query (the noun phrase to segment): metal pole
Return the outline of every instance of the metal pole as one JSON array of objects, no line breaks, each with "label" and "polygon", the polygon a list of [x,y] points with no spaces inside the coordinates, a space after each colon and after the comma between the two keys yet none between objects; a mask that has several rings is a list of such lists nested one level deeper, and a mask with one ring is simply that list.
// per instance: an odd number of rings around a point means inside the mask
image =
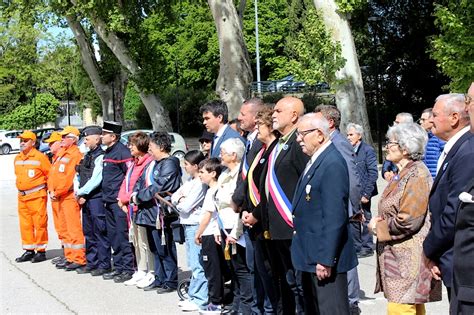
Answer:
[{"label": "metal pole", "polygon": [[175,57],[175,66],[176,84],[176,112],[177,124],[176,122],[177,133],[180,133],[180,126],[179,101],[179,77],[178,66],[177,57]]},{"label": "metal pole", "polygon": [[260,71],[260,65],[259,46],[259,40],[258,21],[258,6],[257,4],[258,0],[254,0],[255,16],[255,24],[256,44],[256,62],[257,82],[257,89],[258,93],[261,93],[261,85],[260,80],[261,82]]},{"label": "metal pole", "polygon": [[68,125],[71,125],[70,115],[70,111],[69,94],[69,81],[66,81],[67,95],[67,105],[66,110]]},{"label": "metal pole", "polygon": [[378,153],[378,159],[379,163],[383,163],[382,139],[381,126],[380,104],[379,99],[379,68],[378,57],[379,59],[378,47],[377,24],[381,19],[380,17],[369,17],[367,21],[372,22],[373,37],[375,56],[375,77],[374,75],[375,83],[375,93],[374,102],[376,110],[376,121],[377,131]]}]

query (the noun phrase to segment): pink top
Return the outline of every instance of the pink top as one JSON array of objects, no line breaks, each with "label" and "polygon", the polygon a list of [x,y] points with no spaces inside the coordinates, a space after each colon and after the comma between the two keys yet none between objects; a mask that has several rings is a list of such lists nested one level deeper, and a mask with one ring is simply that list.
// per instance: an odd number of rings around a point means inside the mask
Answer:
[{"label": "pink top", "polygon": [[[152,161],[153,161],[153,157],[148,153],[139,158],[134,160],[134,162],[129,168],[122,183],[118,194],[118,198],[123,204],[128,205],[130,197],[133,192],[134,185],[138,180],[146,166]],[[128,187],[126,186],[128,181]]]}]

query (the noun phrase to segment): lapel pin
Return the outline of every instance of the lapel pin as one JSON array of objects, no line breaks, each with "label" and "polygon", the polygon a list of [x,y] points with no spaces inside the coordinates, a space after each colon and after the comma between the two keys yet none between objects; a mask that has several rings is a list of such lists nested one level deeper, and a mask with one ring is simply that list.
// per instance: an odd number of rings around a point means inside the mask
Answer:
[{"label": "lapel pin", "polygon": [[287,151],[286,150],[288,149],[288,145],[286,143],[283,147],[283,150]]}]

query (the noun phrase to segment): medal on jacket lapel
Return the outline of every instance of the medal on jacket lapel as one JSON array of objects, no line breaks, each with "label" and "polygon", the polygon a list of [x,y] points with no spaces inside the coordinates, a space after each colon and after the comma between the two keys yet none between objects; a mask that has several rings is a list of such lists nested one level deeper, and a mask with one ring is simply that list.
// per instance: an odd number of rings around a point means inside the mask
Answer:
[{"label": "medal on jacket lapel", "polygon": [[311,185],[307,184],[309,185],[306,185],[305,189],[306,193],[306,198],[305,196],[306,201],[310,201],[311,198],[309,194],[310,194],[311,189]]}]

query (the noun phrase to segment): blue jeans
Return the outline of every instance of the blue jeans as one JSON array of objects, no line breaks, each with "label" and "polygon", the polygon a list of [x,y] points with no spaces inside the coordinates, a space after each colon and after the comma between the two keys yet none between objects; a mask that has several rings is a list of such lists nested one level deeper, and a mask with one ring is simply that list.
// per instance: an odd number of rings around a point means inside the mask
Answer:
[{"label": "blue jeans", "polygon": [[192,276],[190,280],[190,284],[188,290],[189,299],[193,302],[200,307],[205,307],[208,303],[208,287],[207,280],[205,276],[202,261],[201,246],[196,245],[194,240],[195,234],[199,226],[200,225],[184,225],[185,235],[185,243],[187,258],[187,263],[192,272]]}]

